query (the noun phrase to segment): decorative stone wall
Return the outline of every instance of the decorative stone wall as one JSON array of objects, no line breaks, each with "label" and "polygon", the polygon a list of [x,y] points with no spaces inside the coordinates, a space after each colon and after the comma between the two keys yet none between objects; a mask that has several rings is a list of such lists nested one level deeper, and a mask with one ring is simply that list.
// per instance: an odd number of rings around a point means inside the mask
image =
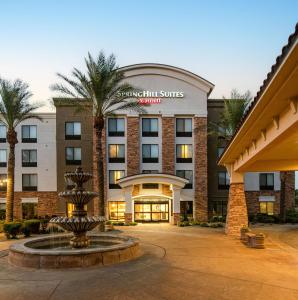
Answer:
[{"label": "decorative stone wall", "polygon": [[175,118],[173,117],[162,117],[162,173],[175,175]]},{"label": "decorative stone wall", "polygon": [[287,171],[289,172],[282,172],[285,179],[285,209],[287,210],[293,208],[295,205],[295,172],[291,171]]},{"label": "decorative stone wall", "polygon": [[229,191],[229,197],[227,211],[227,215],[225,231],[228,235],[240,236],[240,230],[242,226],[248,226],[248,220],[246,202],[244,188],[244,183],[231,183]]},{"label": "decorative stone wall", "polygon": [[[65,213],[66,207],[64,211],[59,211],[58,206],[58,196],[57,192],[47,191],[40,192],[32,191],[25,191],[23,192],[15,192],[14,195],[14,218],[17,219],[22,219],[22,198],[38,198],[37,209],[37,214],[38,216],[42,216],[49,215],[47,216],[58,215],[65,215]],[[5,192],[1,192],[0,194],[0,198],[6,198],[6,194]]]},{"label": "decorative stone wall", "polygon": [[194,189],[195,187],[194,205],[195,219],[202,221],[206,221],[208,218],[208,191],[207,168],[207,117],[194,117],[194,151],[193,155],[194,163]]},{"label": "decorative stone wall", "polygon": [[140,140],[139,127],[140,129],[139,122],[139,117],[127,117],[127,176],[136,175],[134,174],[139,174],[140,170]]}]

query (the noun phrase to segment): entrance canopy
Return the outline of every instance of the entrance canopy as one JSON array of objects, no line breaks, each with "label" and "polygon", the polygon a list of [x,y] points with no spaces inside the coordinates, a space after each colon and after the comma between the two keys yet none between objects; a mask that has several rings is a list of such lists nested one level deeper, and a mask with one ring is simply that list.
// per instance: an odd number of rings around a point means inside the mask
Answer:
[{"label": "entrance canopy", "polygon": [[147,183],[156,183],[170,185],[180,188],[183,188],[188,181],[189,180],[174,175],[157,173],[155,174],[140,174],[129,176],[122,178],[117,181],[121,188],[124,188],[129,186]]},{"label": "entrance canopy", "polygon": [[251,104],[238,129],[219,161],[219,165],[225,165],[231,172],[268,171],[283,171],[298,170],[298,62],[298,25],[297,23],[295,33],[290,36],[288,43],[283,49],[281,54],[276,60],[254,100]]}]

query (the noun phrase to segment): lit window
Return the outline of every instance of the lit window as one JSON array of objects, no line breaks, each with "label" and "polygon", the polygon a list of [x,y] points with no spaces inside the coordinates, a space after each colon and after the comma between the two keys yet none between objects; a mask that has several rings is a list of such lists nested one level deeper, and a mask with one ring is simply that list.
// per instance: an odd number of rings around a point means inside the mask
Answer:
[{"label": "lit window", "polygon": [[274,173],[262,173],[259,178],[260,184],[260,190],[273,190],[274,188]]},{"label": "lit window", "polygon": [[228,173],[224,171],[220,171],[222,172],[218,172],[218,189],[220,190],[225,189],[229,189],[230,181],[230,179]]},{"label": "lit window", "polygon": [[124,221],[125,219],[125,202],[119,201],[115,201],[113,202],[109,201],[109,219],[113,221]]},{"label": "lit window", "polygon": [[68,140],[77,140],[81,139],[81,123],[79,122],[66,122],[65,125],[65,139]]},{"label": "lit window", "polygon": [[188,144],[183,144],[185,145],[176,145],[176,162],[179,163],[192,163],[192,145]]},{"label": "lit window", "polygon": [[0,191],[6,191],[7,189],[7,174],[0,174]]},{"label": "lit window", "polygon": [[142,121],[142,135],[143,137],[158,136],[158,119],[156,118],[143,118]]},{"label": "lit window", "polygon": [[191,137],[192,135],[192,119],[190,118],[177,118],[176,121],[176,136],[179,137]]},{"label": "lit window", "polygon": [[109,162],[112,163],[124,163],[125,161],[125,145],[121,144],[110,144],[109,147]]},{"label": "lit window", "polygon": [[73,147],[66,147],[66,164],[69,165],[81,165],[81,148]]},{"label": "lit window", "polygon": [[260,213],[264,214],[273,215],[274,213],[274,202],[270,201],[260,201]]},{"label": "lit window", "polygon": [[0,125],[0,143],[5,143],[6,141],[6,126],[4,125]]},{"label": "lit window", "polygon": [[23,174],[22,177],[22,190],[25,191],[37,191],[37,174]]},{"label": "lit window", "polygon": [[142,147],[142,159],[143,163],[158,163],[159,156],[158,145],[154,144],[143,144]]},{"label": "lit window", "polygon": [[117,183],[117,181],[125,176],[125,172],[122,170],[110,170],[109,173],[109,189],[119,189],[120,187]]},{"label": "lit window", "polygon": [[[67,217],[71,217],[73,216],[73,212],[75,208],[75,205],[71,203],[66,203],[66,207],[67,211],[66,210]],[[87,211],[87,206],[85,203],[84,208],[84,210]]]},{"label": "lit window", "polygon": [[177,170],[176,173],[177,176],[187,179],[190,182],[186,184],[185,183],[184,189],[192,189],[193,185],[193,171],[191,170]]},{"label": "lit window", "polygon": [[124,136],[125,130],[125,122],[124,118],[109,118],[108,121],[108,132],[109,136]]},{"label": "lit window", "polygon": [[0,167],[6,167],[7,165],[7,150],[1,149],[0,152]]},{"label": "lit window", "polygon": [[31,150],[22,150],[22,166],[25,167],[37,167],[37,150],[33,150],[29,149]]},{"label": "lit window", "polygon": [[23,125],[22,128],[22,142],[25,143],[36,143],[37,141],[37,126],[35,125]]}]

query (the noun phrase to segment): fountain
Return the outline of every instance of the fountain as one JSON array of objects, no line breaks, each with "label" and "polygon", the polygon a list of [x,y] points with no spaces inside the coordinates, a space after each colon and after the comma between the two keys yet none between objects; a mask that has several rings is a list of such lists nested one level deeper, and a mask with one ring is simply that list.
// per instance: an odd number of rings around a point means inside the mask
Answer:
[{"label": "fountain", "polygon": [[119,235],[102,233],[98,234],[90,233],[86,233],[93,229],[101,222],[105,222],[105,217],[101,216],[88,216],[84,206],[97,196],[96,192],[86,191],[82,185],[92,178],[92,174],[83,172],[81,167],[78,167],[75,172],[65,174],[65,180],[69,180],[74,183],[74,188],[70,191],[66,191],[59,193],[60,197],[65,198],[67,202],[74,204],[74,209],[71,217],[55,217],[50,220],[50,223],[55,224],[72,233],[73,234],[63,234],[38,238],[32,238],[23,242],[11,245],[9,253],[9,260],[12,264],[23,267],[46,268],[61,268],[84,267],[96,265],[106,265],[130,260],[140,255],[139,243],[136,239]]}]

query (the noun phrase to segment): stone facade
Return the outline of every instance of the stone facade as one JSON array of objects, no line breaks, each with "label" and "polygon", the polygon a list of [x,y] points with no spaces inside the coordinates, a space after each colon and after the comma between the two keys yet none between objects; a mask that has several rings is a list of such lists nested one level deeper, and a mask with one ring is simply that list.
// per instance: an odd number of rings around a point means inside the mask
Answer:
[{"label": "stone facade", "polygon": [[162,173],[175,175],[175,122],[175,118],[173,117],[162,117]]},{"label": "stone facade", "polygon": [[132,222],[132,213],[125,213],[125,223],[127,224]]},{"label": "stone facade", "polygon": [[245,198],[244,185],[243,183],[231,183],[229,191],[229,198],[227,212],[227,217],[225,230],[226,234],[230,235],[239,236],[240,234],[240,230],[242,226],[248,226],[248,220],[246,202]]},{"label": "stone facade", "polygon": [[127,120],[127,176],[129,176],[137,174],[140,172],[140,138],[139,127],[140,129],[139,122],[139,117],[128,117]]},{"label": "stone facade", "polygon": [[173,225],[177,225],[177,224],[180,220],[180,213],[173,213],[172,222]]},{"label": "stone facade", "polygon": [[203,117],[194,117],[194,153],[193,157],[195,162],[194,167],[195,194],[194,199],[194,203],[195,219],[205,221],[208,219],[208,189],[207,166],[207,118]]}]

